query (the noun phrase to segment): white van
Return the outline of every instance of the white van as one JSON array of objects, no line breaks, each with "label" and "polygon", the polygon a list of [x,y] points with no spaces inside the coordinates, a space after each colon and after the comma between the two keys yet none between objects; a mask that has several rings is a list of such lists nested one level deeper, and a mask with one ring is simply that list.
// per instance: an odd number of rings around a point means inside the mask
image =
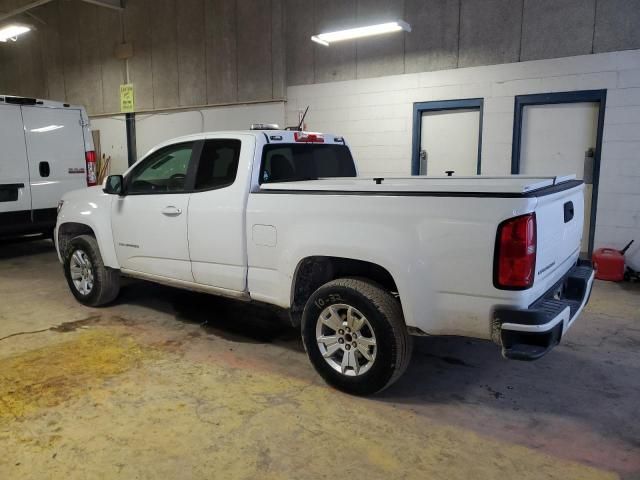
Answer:
[{"label": "white van", "polygon": [[0,236],[51,232],[55,226],[58,203],[64,193],[96,184],[96,156],[87,114],[84,107],[38,99],[0,95]]}]

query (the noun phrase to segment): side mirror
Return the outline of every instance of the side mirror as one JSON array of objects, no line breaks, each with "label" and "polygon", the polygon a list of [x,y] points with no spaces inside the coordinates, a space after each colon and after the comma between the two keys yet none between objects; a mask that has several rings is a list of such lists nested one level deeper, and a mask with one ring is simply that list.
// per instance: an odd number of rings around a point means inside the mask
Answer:
[{"label": "side mirror", "polygon": [[110,175],[107,179],[103,191],[108,194],[124,195],[124,181],[122,175]]}]

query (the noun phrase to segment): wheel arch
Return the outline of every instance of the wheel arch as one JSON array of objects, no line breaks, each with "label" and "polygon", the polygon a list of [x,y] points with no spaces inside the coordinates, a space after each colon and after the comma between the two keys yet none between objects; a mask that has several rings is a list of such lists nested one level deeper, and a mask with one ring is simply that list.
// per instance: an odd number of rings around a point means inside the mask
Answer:
[{"label": "wheel arch", "polygon": [[62,255],[66,250],[70,241],[74,238],[80,235],[90,235],[96,237],[94,230],[88,225],[82,223],[72,222],[67,222],[59,225],[57,232],[57,243],[60,254]]},{"label": "wheel arch", "polygon": [[388,269],[374,262],[353,258],[318,255],[303,257],[296,266],[291,284],[290,311],[291,320],[294,326],[300,326],[303,309],[310,295],[322,285],[335,279],[348,277],[364,279],[376,284],[394,295],[398,295],[398,286],[393,276]]},{"label": "wheel arch", "polygon": [[81,235],[89,235],[95,238],[105,265],[111,268],[119,269],[119,267],[112,242],[110,244],[108,240],[103,238],[103,234],[91,224],[74,221],[65,221],[59,223],[56,229],[56,243],[59,257],[62,262],[64,255],[70,241],[74,238]]}]

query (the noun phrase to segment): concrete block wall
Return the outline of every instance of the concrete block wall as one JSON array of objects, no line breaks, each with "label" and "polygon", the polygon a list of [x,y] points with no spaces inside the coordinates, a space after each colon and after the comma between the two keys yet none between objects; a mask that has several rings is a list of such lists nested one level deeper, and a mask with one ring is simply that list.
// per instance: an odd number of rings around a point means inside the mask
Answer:
[{"label": "concrete block wall", "polygon": [[[19,18],[35,25],[37,29],[14,43],[0,44],[0,93],[54,99],[85,105],[90,115],[119,112],[119,86],[126,81],[125,61],[115,58],[115,47],[124,40],[133,44],[134,55],[129,62],[130,81],[136,86],[136,110],[145,111],[182,107],[278,100],[284,100],[285,84],[284,37],[282,0],[129,0],[123,13],[76,0],[57,0],[31,11],[47,25],[26,17]],[[7,0],[0,0],[0,11],[10,10]]]},{"label": "concrete block wall", "polygon": [[[288,124],[295,124],[299,112],[310,105],[306,123],[309,129],[344,135],[353,149],[361,174],[369,176],[409,175],[411,170],[413,102],[484,97],[482,145],[482,175],[506,175],[510,173],[515,95],[593,89],[607,89],[607,95],[596,230],[596,245],[621,246],[633,238],[640,244],[640,50],[628,51],[456,69],[289,87],[287,93],[286,115]],[[640,246],[636,244],[634,261],[640,266]]]}]

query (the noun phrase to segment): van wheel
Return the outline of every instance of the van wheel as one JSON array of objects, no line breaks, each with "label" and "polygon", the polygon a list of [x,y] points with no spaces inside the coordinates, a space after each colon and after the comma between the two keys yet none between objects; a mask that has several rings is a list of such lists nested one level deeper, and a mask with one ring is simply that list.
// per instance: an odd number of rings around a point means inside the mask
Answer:
[{"label": "van wheel", "polygon": [[118,271],[105,267],[95,237],[88,235],[82,235],[72,239],[68,245],[64,259],[64,269],[67,282],[72,293],[79,302],[85,305],[95,307],[104,305],[112,301],[117,297],[120,287],[120,275]]},{"label": "van wheel", "polygon": [[347,393],[358,395],[367,395],[381,391],[396,381],[407,368],[411,356],[412,341],[404,322],[400,303],[390,294],[378,286],[367,281],[346,278],[331,281],[322,286],[311,295],[304,309],[301,328],[304,345],[313,366],[327,383]]}]

